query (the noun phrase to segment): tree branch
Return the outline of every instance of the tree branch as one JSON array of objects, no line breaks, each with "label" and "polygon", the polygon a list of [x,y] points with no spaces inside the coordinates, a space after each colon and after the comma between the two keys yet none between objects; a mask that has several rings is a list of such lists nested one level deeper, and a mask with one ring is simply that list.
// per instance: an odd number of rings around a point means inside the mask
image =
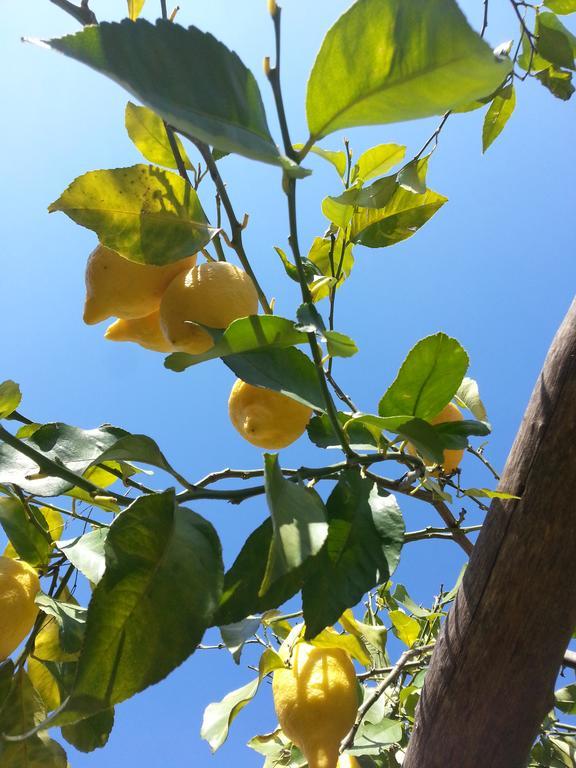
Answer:
[{"label": "tree branch", "polygon": [[96,16],[89,8],[87,0],[82,0],[80,7],[67,0],[48,0],[73,17],[77,21],[84,26],[98,23]]}]

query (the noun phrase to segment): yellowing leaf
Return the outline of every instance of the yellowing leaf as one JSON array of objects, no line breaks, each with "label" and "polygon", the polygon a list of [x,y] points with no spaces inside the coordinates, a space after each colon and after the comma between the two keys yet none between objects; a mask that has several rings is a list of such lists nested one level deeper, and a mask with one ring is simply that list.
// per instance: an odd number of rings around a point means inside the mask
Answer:
[{"label": "yellowing leaf", "polygon": [[312,645],[319,647],[331,647],[340,648],[344,650],[353,658],[359,661],[364,667],[371,667],[371,657],[362,640],[358,637],[351,634],[340,634],[331,628],[327,628],[310,641]]},{"label": "yellowing leaf", "polygon": [[389,616],[394,628],[396,636],[410,648],[418,638],[420,633],[420,626],[417,620],[408,616],[403,612],[398,610],[389,611]]},{"label": "yellowing leaf", "polygon": [[61,700],[60,690],[57,682],[48,669],[42,662],[31,656],[28,660],[28,674],[33,686],[39,694],[48,712],[55,710],[60,706]]},{"label": "yellowing leaf", "polygon": [[127,0],[129,18],[133,21],[137,19],[141,12],[144,6],[145,0]]}]

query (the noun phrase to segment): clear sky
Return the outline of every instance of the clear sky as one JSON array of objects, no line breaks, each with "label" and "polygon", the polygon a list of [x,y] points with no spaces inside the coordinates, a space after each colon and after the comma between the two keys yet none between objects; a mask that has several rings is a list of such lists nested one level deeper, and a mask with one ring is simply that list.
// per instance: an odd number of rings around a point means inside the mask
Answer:
[{"label": "clear sky", "polygon": [[[87,428],[108,422],[155,438],[173,463],[192,480],[221,467],[261,467],[260,451],[243,442],[228,422],[226,403],[234,375],[216,360],[178,375],[163,369],[163,357],[129,344],[114,344],[103,340],[104,325],[89,327],[82,324],[84,266],[96,235],[45,209],[75,177],[89,170],[132,165],[141,159],[122,128],[127,96],[119,87],[69,59],[19,42],[22,35],[51,38],[78,29],[76,22],[45,0],[29,3],[13,3],[0,28],[3,108],[0,135],[2,149],[1,226],[0,378],[19,381],[24,394],[22,411],[36,421],[61,421]],[[359,355],[335,364],[339,380],[363,410],[372,411],[410,348],[422,337],[440,330],[457,337],[471,355],[470,375],[477,379],[494,429],[488,453],[496,466],[502,467],[552,337],[572,299],[576,277],[574,234],[575,103],[559,102],[531,81],[519,87],[517,109],[504,132],[484,157],[481,153],[482,111],[451,117],[430,164],[428,184],[450,200],[414,238],[380,252],[357,247],[354,274],[338,295],[336,328],[357,340]],[[249,669],[236,668],[226,653],[199,652],[167,680],[117,708],[116,725],[106,750],[83,756],[68,747],[73,768],[212,766],[259,766],[263,759],[243,746],[250,736],[273,729],[275,722],[268,690],[236,719],[228,743],[213,757],[198,735],[204,706],[252,678]],[[269,296],[277,296],[277,313],[291,318],[299,301],[294,284],[288,285],[272,246],[287,244],[287,219],[278,170],[243,159],[225,158],[220,165],[238,212],[251,213],[246,239],[248,254]],[[177,21],[210,31],[237,52],[258,77],[275,136],[277,127],[261,62],[272,50],[272,31],[264,0],[183,2]],[[306,139],[303,104],[306,78],[324,33],[348,4],[348,0],[285,0],[283,81],[293,140]],[[451,586],[463,561],[457,546],[442,541],[408,545],[396,576],[418,600],[429,602],[441,584]],[[235,507],[214,502],[196,507],[218,527],[228,565],[248,533],[267,515],[263,498]],[[319,207],[323,196],[340,193],[337,175],[320,158],[308,158],[314,175],[302,183],[300,197],[301,242],[304,247],[327,228]],[[408,144],[408,158],[420,148],[439,120],[433,120],[349,131],[352,148],[358,152],[387,141]],[[519,34],[506,3],[491,3],[487,39],[494,46]],[[327,457],[303,439],[282,453],[283,466],[323,464]],[[426,507],[401,500],[409,531],[438,522]],[[126,8],[123,0],[92,0],[98,19],[121,19]],[[466,458],[463,479],[467,486],[489,485],[489,476]],[[466,0],[462,6],[475,28],[481,25],[482,0]],[[159,2],[147,0],[145,17],[155,18]],[[341,149],[342,135],[333,135],[322,146]]]}]

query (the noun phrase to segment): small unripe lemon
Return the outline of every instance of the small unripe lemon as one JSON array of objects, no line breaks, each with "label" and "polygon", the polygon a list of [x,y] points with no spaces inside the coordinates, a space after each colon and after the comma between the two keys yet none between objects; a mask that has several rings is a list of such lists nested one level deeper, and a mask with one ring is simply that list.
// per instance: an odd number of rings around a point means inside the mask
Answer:
[{"label": "small unripe lemon", "polygon": [[33,626],[38,613],[38,608],[34,601],[36,595],[40,589],[40,583],[36,570],[26,563],[4,556],[0,556],[0,662],[7,658],[20,644],[29,633]]},{"label": "small unripe lemon", "polygon": [[86,299],[84,311],[84,321],[88,324],[94,324],[113,316],[124,319],[132,319],[146,316],[158,309],[163,294],[168,285],[178,273],[190,269],[195,263],[196,255],[162,266],[141,264],[128,260],[113,250],[99,244],[89,256],[86,271]]},{"label": "small unripe lemon", "polygon": [[277,450],[288,446],[302,435],[312,414],[312,409],[284,395],[272,390],[254,386],[238,379],[233,386],[229,399],[229,414],[233,425],[246,440],[257,447],[272,450]]},{"label": "small unripe lemon", "polygon": [[[448,474],[454,471],[459,465],[462,460],[465,451],[461,449],[445,449],[443,453],[443,459],[441,466],[444,473]],[[463,420],[463,416],[457,406],[452,403],[448,403],[430,422],[432,425]],[[415,447],[408,443],[407,448],[408,452],[415,456],[416,452]]]},{"label": "small unripe lemon", "polygon": [[258,313],[258,296],[252,280],[243,270],[227,262],[206,262],[178,275],[172,281],[164,293],[160,307],[160,320],[163,332],[175,349],[192,354],[199,354],[206,351],[213,346],[212,337],[200,325],[212,328],[223,329],[236,319]]},{"label": "small unripe lemon", "polygon": [[292,657],[292,667],[288,669],[279,669],[274,672],[273,683],[273,695],[276,712],[283,731],[302,751],[307,760],[309,768],[335,768],[338,764],[340,743],[353,726],[357,714],[358,702],[355,670],[351,659],[342,648],[321,648],[302,642],[295,646]]},{"label": "small unripe lemon", "polygon": [[165,353],[174,351],[173,346],[164,335],[160,323],[159,312],[158,310],[142,318],[128,319],[118,319],[108,327],[105,333],[105,338],[114,341],[129,341],[134,342],[147,349],[154,351]]}]

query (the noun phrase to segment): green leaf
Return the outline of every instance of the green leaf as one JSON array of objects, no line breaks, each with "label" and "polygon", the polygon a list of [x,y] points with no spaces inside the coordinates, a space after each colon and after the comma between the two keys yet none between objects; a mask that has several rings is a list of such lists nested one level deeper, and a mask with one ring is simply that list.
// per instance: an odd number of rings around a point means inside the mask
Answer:
[{"label": "green leaf", "polygon": [[41,593],[36,596],[35,602],[45,614],[53,617],[58,624],[61,648],[68,654],[76,654],[80,649],[84,638],[87,609],[72,602],[66,602],[52,598],[45,594]]},{"label": "green leaf", "polygon": [[337,226],[343,229],[347,228],[358,208],[382,208],[390,201],[397,187],[396,175],[380,178],[367,187],[353,187],[336,197],[326,197],[322,204],[322,210],[325,216]]},{"label": "green leaf", "polygon": [[94,591],[88,610],[86,632],[71,700],[64,715],[91,715],[127,698],[164,678],[194,651],[207,627],[211,622],[220,598],[223,574],[220,543],[212,525],[191,510],[176,505],[174,491],[143,496],[132,503],[112,524],[106,542],[106,571]]},{"label": "green leaf", "polygon": [[499,491],[489,490],[491,489],[468,488],[470,489],[461,489],[465,495],[472,497],[506,499],[518,499],[521,497],[515,495]]},{"label": "green leaf", "polygon": [[576,682],[560,689],[555,692],[555,707],[564,713],[570,715],[576,715]]},{"label": "green leaf", "polygon": [[352,218],[350,235],[353,242],[373,248],[378,248],[390,246],[409,238],[420,228],[447,202],[447,198],[440,194],[429,189],[423,194],[417,194],[399,186],[383,208],[373,208],[363,207],[358,209]]},{"label": "green leaf", "polygon": [[415,603],[409,595],[404,585],[398,583],[392,595],[393,600],[407,609],[410,613],[418,618],[425,618],[430,615],[431,611],[423,608]]},{"label": "green leaf", "polygon": [[380,144],[369,149],[361,154],[353,168],[352,179],[353,183],[359,180],[363,183],[369,180],[380,176],[402,161],[405,155],[406,147],[402,145],[394,144]]},{"label": "green leaf", "polygon": [[410,442],[420,455],[434,463],[441,463],[443,460],[443,443],[433,426],[426,421],[419,418],[415,418],[400,426],[395,431],[402,437]]},{"label": "green leaf", "polygon": [[375,586],[388,580],[398,564],[404,540],[405,527],[401,512],[394,496],[381,496],[372,480],[362,477],[358,471],[353,469],[343,472],[326,505],[329,526],[328,536],[320,554],[317,568],[307,580],[302,591],[306,639],[313,638],[323,629],[336,623],[345,610],[359,602],[364,594]]},{"label": "green leaf", "polygon": [[[0,734],[17,735],[28,732],[45,718],[46,712],[42,699],[32,685],[28,676],[21,668],[14,676],[10,692],[0,713]],[[48,737],[45,733],[32,735],[24,741],[10,742],[0,738],[0,763],[3,768],[67,768],[66,754],[60,745]]]},{"label": "green leaf", "polygon": [[219,702],[210,704],[205,710],[201,729],[201,737],[207,741],[214,752],[225,742],[232,722],[239,713],[255,696],[263,678],[275,669],[283,667],[284,663],[279,655],[273,649],[266,649],[260,658],[259,667],[259,674],[257,678],[238,689],[229,693]]},{"label": "green leaf", "polygon": [[145,0],[127,0],[129,18],[133,21],[137,19],[141,12],[145,3]]},{"label": "green leaf", "polygon": [[399,428],[408,422],[412,420],[412,416],[408,414],[404,414],[396,416],[391,416],[381,417],[370,414],[356,414],[349,419],[345,425],[345,429],[348,434],[352,434],[355,429],[362,427],[370,430],[375,434],[382,431],[387,431],[397,433]]},{"label": "green leaf", "polygon": [[393,610],[388,613],[393,626],[394,634],[404,643],[410,648],[414,645],[420,634],[420,625],[418,621],[399,610]]},{"label": "green leaf", "polygon": [[359,0],[341,16],[325,37],[310,76],[307,93],[307,116],[310,133],[314,140],[340,129],[354,126],[380,124],[420,118],[438,114],[491,93],[500,85],[511,69],[511,61],[498,61],[490,48],[470,26],[453,0]]},{"label": "green leaf", "polygon": [[487,411],[480,397],[478,384],[473,378],[464,377],[461,384],[456,393],[455,398],[458,404],[467,409],[479,420],[488,423]]},{"label": "green leaf", "polygon": [[[163,120],[154,112],[146,107],[140,107],[128,101],[125,112],[125,124],[128,135],[137,148],[146,159],[153,164],[170,168],[177,169],[177,165],[167,135],[166,129]],[[185,167],[192,170],[193,167],[179,138],[174,137]]]},{"label": "green leaf", "polygon": [[576,89],[572,84],[572,73],[552,67],[551,67],[539,73],[536,76],[543,86],[547,88],[555,97],[565,101],[569,100]]},{"label": "green leaf", "polygon": [[46,565],[48,561],[53,548],[50,538],[42,534],[39,527],[48,533],[48,524],[40,511],[35,507],[29,505],[30,514],[35,516],[37,526],[30,520],[26,509],[21,501],[14,497],[0,497],[0,524],[18,556],[33,566]]},{"label": "green leaf", "polygon": [[306,174],[291,161],[281,156],[270,134],[260,93],[256,80],[237,55],[211,35],[193,27],[186,29],[172,22],[158,21],[155,26],[141,19],[135,22],[107,23],[87,27],[79,33],[45,42],[48,46],[87,65],[118,83],[175,128],[225,152],[235,152],[254,159],[282,166],[296,175]]},{"label": "green leaf", "polygon": [[19,405],[22,398],[19,385],[10,379],[0,383],[0,419],[3,419],[9,416]]},{"label": "green leaf", "polygon": [[535,31],[536,35],[536,50],[546,60],[559,67],[574,69],[574,57],[576,50],[576,38],[552,12],[539,12],[536,17]]},{"label": "green leaf", "polygon": [[260,595],[264,595],[277,580],[302,567],[306,561],[318,554],[322,547],[328,534],[328,527],[325,508],[321,498],[316,491],[287,480],[283,477],[276,454],[264,454],[266,496],[272,520],[273,534],[266,570],[260,589]]},{"label": "green leaf", "polygon": [[81,752],[88,753],[100,748],[104,747],[107,743],[114,724],[114,708],[109,708],[95,714],[76,723],[65,726],[63,726],[61,730],[63,738]]},{"label": "green leaf", "polygon": [[453,397],[461,384],[469,363],[468,355],[458,341],[442,333],[438,333],[420,340],[410,352],[402,365],[396,378],[379,402],[379,415],[383,417],[408,414],[426,420],[435,417]]},{"label": "green leaf", "polygon": [[325,411],[324,398],[319,383],[316,369],[312,361],[304,353],[293,347],[273,348],[223,357],[224,363],[242,380],[255,386],[260,386],[277,391],[317,410]]},{"label": "green leaf", "polygon": [[[356,451],[374,450],[380,447],[380,429],[372,429],[359,423],[351,422],[351,415],[339,411],[337,416],[341,426],[350,425],[346,430],[351,448]],[[311,417],[307,427],[307,432],[310,439],[316,446],[326,449],[341,449],[340,439],[334,430],[330,420],[326,414]]]},{"label": "green leaf", "polygon": [[572,13],[576,11],[576,0],[546,0],[545,4],[549,9],[555,13],[563,15]]},{"label": "green leaf", "polygon": [[271,548],[273,531],[271,518],[267,518],[247,539],[238,556],[229,571],[225,574],[223,592],[219,608],[214,620],[214,624],[221,625],[235,623],[254,613],[262,613],[270,609],[279,607],[300,590],[312,561],[308,562],[301,571],[288,573],[285,577],[278,579],[262,597],[258,594],[265,574],[269,553]]},{"label": "green leaf", "polygon": [[426,184],[426,179],[429,160],[432,153],[420,158],[416,158],[411,161],[402,168],[397,175],[397,180],[401,187],[415,194],[425,194],[427,189]]},{"label": "green leaf", "polygon": [[[117,441],[118,437],[127,434],[122,430],[107,426],[91,430],[85,430],[60,423],[50,423],[41,426],[27,439],[22,441],[50,459],[67,467],[81,474],[95,461],[100,457],[105,449]],[[50,476],[40,471],[36,462],[10,446],[0,443],[0,483],[14,484],[30,494],[37,496],[57,496],[72,488],[72,484],[55,476]]]},{"label": "green leaf", "polygon": [[452,450],[465,449],[468,445],[467,437],[471,436],[486,436],[490,434],[490,428],[486,423],[472,420],[461,420],[461,421],[438,423],[433,426],[434,431],[441,441],[444,448]]},{"label": "green leaf", "polygon": [[204,247],[216,232],[209,225],[197,195],[193,188],[178,175],[157,167],[139,164],[131,167],[88,172],[74,180],[57,201],[49,205],[49,212],[62,211],[77,223],[96,232],[102,244],[120,253],[125,257],[138,263],[157,265],[164,265],[189,256]]},{"label": "green leaf", "polygon": [[328,353],[333,357],[349,357],[353,356],[359,351],[353,339],[346,335],[336,331],[328,330],[324,334]]},{"label": "green leaf", "polygon": [[372,648],[377,654],[386,654],[387,630],[383,625],[375,625],[369,624],[356,620],[351,610],[347,609],[340,617],[339,622],[347,632],[359,638],[365,644]]},{"label": "green leaf", "polygon": [[[310,152],[322,158],[331,164],[336,170],[339,176],[343,179],[346,175],[347,161],[345,152],[341,151],[334,151],[325,149],[314,144],[310,149]],[[304,145],[300,144],[297,144],[293,147],[298,151],[302,149]]]},{"label": "green leaf", "polygon": [[[307,258],[324,276],[337,278],[334,286],[338,289],[349,276],[354,264],[352,244],[347,242],[341,232],[335,239],[333,246],[330,238],[315,238],[313,242]],[[325,284],[324,286],[314,291],[314,302],[329,296],[331,284]]]},{"label": "green leaf", "polygon": [[275,315],[255,315],[234,320],[219,337],[209,350],[201,354],[195,355],[179,352],[171,354],[165,361],[165,367],[175,371],[180,372],[189,367],[211,359],[264,349],[283,348],[307,342],[307,335],[297,328],[294,322]]},{"label": "green leaf", "polygon": [[151,438],[145,435],[123,433],[113,445],[108,448],[99,456],[98,461],[99,466],[103,462],[111,461],[115,460],[123,462],[129,461],[147,464],[161,469],[173,475],[175,471],[161,451],[156,442]]},{"label": "green leaf", "polygon": [[236,664],[240,663],[242,651],[247,640],[251,638],[256,633],[260,627],[261,621],[260,617],[249,616],[241,621],[226,625],[220,626],[220,631],[223,642],[231,653],[232,657]]},{"label": "green leaf", "polygon": [[[295,282],[299,282],[298,268],[289,260],[285,252],[279,247],[275,246],[274,249],[279,256],[281,260],[287,275]],[[302,260],[305,277],[307,282],[310,284],[315,278],[321,274],[317,267],[307,258],[303,258]]]},{"label": "green leaf", "polygon": [[105,572],[105,544],[109,528],[99,528],[80,536],[69,540],[57,542],[57,547],[68,559],[71,564],[76,568],[94,585],[98,584]]},{"label": "green leaf", "polygon": [[483,152],[485,152],[495,139],[499,136],[513,112],[516,104],[516,97],[513,85],[511,84],[502,89],[494,99],[485,115],[482,134],[482,140]]}]

